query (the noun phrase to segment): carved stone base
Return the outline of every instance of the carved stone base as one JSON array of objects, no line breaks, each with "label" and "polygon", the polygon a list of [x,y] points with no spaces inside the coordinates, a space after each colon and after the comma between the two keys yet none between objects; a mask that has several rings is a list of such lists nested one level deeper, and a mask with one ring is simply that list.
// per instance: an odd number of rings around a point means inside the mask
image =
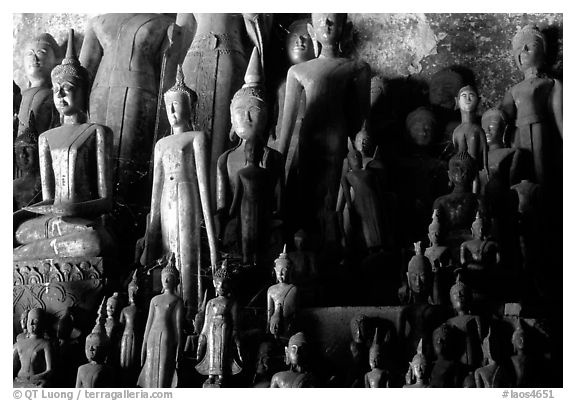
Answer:
[{"label": "carved stone base", "polygon": [[72,307],[77,318],[75,324],[78,329],[88,329],[94,324],[93,318],[99,303],[104,285],[104,260],[100,257],[92,257],[90,258],[62,258],[19,261],[13,262],[13,321],[15,333],[20,332],[19,317],[24,310],[32,308],[41,308],[48,312],[55,318],[60,317],[68,307]]}]

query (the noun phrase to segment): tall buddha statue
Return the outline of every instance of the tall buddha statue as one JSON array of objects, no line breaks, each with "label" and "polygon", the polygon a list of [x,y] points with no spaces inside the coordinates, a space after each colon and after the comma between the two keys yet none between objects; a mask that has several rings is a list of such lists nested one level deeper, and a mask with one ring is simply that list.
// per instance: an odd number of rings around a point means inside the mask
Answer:
[{"label": "tall buddha statue", "polygon": [[150,193],[149,169],[155,142],[162,135],[156,127],[161,118],[159,93],[163,93],[174,80],[179,48],[179,31],[172,18],[162,14],[134,13],[102,14],[94,17],[88,21],[80,55],[80,62],[89,72],[91,86],[89,108],[90,121],[108,126],[113,133],[113,144],[110,153],[115,199],[130,206],[148,207],[147,200]]},{"label": "tall buddha statue", "polygon": [[[54,38],[48,33],[43,33],[33,38],[26,43],[25,47],[23,64],[25,73],[28,80],[28,87],[21,92],[22,98],[18,114],[19,125],[18,130],[18,136],[22,135],[27,128],[31,129],[35,132],[37,137],[45,131],[58,125],[58,116],[54,107],[54,102],[51,90],[51,80],[50,75],[53,68],[57,65],[60,60],[60,50],[58,45]],[[34,113],[35,118],[33,128],[29,124],[29,120],[30,112]]]},{"label": "tall buddha statue", "polygon": [[509,123],[515,127],[512,144],[513,148],[526,149],[531,155],[536,183],[546,186],[548,180],[553,178],[549,170],[558,152],[554,147],[556,138],[552,137],[563,134],[562,93],[562,85],[560,81],[548,77],[544,72],[546,57],[546,48],[545,37],[539,29],[532,25],[527,25],[518,31],[512,39],[512,55],[517,66],[524,75],[524,80],[510,88],[503,98],[502,108]]},{"label": "tall buddha statue", "polygon": [[278,149],[285,158],[290,146],[301,102],[301,96],[306,96],[306,102],[297,150],[298,154],[298,175],[295,185],[287,191],[297,191],[299,198],[289,206],[293,208],[288,212],[289,220],[296,224],[295,228],[304,228],[312,238],[330,246],[338,244],[336,208],[342,161],[346,155],[348,138],[352,138],[366,118],[369,109],[370,95],[370,69],[367,63],[357,60],[350,60],[339,55],[339,46],[347,14],[312,14],[312,25],[308,25],[308,30],[313,40],[318,43],[321,50],[318,58],[294,65],[288,71],[286,81],[286,94]]},{"label": "tall buddha statue", "polygon": [[163,94],[172,134],[159,140],[155,146],[152,194],[150,210],[141,263],[146,265],[163,256],[174,254],[176,259],[176,267],[181,274],[182,296],[186,310],[186,319],[191,323],[201,301],[203,268],[207,261],[201,259],[202,231],[201,226],[205,227],[208,240],[210,263],[214,270],[216,265],[217,249],[210,198],[208,171],[208,139],[206,134],[193,128],[193,112],[197,97],[195,93],[185,85],[181,69],[179,69],[176,84]]},{"label": "tall buddha statue", "polygon": [[[245,76],[245,84],[235,94],[230,104],[230,113],[232,121],[232,134],[240,139],[237,145],[223,153],[218,159],[217,184],[216,189],[217,207],[216,211],[219,217],[219,237],[223,238],[226,230],[226,226],[230,218],[229,212],[238,181],[238,171],[246,166],[246,142],[253,138],[258,138],[261,142],[266,143],[266,126],[268,118],[268,109],[263,82],[263,75],[258,50],[254,48]],[[277,216],[281,211],[282,190],[284,182],[283,163],[279,152],[267,146],[264,146],[262,159],[259,165],[270,171],[272,178],[271,186],[275,189],[274,203],[271,207],[272,213]]]},{"label": "tall buddha statue", "polygon": [[112,144],[112,135],[108,127],[88,122],[86,113],[88,84],[88,72],[79,63],[74,50],[73,30],[70,30],[66,57],[61,64],[53,69],[51,74],[53,85],[54,102],[61,116],[62,126],[47,131],[39,137],[39,158],[43,200],[14,214],[15,239],[18,246],[13,253],[13,261],[45,258],[106,256],[114,250],[111,233],[104,225],[101,216],[112,209],[112,187],[110,155]]},{"label": "tall buddha statue", "polygon": [[13,210],[16,211],[37,201],[41,193],[41,181],[38,151],[38,135],[35,129],[34,114],[31,110],[28,125],[23,131],[15,140],[14,145],[15,162],[18,169],[21,173],[21,176],[13,180]]},{"label": "tall buddha statue", "polygon": [[186,79],[186,84],[198,94],[199,98],[194,123],[196,127],[206,133],[208,139],[209,153],[210,188],[215,188],[218,157],[229,148],[233,139],[229,137],[231,117],[230,101],[242,85],[242,77],[248,65],[248,55],[246,43],[250,43],[258,48],[259,63],[263,69],[264,48],[267,43],[272,20],[271,15],[255,14],[223,13],[177,13],[176,22],[182,28],[183,36],[180,60]]}]

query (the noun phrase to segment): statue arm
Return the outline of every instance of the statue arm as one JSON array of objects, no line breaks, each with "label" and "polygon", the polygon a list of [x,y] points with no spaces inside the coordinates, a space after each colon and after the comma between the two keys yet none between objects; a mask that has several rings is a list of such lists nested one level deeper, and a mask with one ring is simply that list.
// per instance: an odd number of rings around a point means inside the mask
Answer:
[{"label": "statue arm", "polygon": [[242,200],[244,190],[242,181],[240,178],[240,171],[238,171],[235,181],[236,181],[235,190],[229,212],[229,216],[234,216],[237,212],[240,206],[240,204]]},{"label": "statue arm", "polygon": [[210,324],[212,305],[212,300],[210,300],[207,305],[205,310],[205,314],[204,323],[198,339],[197,354],[197,361],[200,361],[203,357],[206,351],[207,341],[208,327]]},{"label": "statue arm", "polygon": [[488,178],[490,174],[489,170],[488,157],[488,146],[485,132],[484,132],[483,128],[479,127],[479,133],[481,148],[482,155],[483,167],[486,171]]},{"label": "statue arm", "polygon": [[186,56],[188,50],[192,43],[196,33],[197,29],[197,23],[196,19],[192,13],[178,13],[176,17],[176,24],[181,27],[182,33],[181,49],[179,53],[180,57],[179,56],[178,64],[182,64]]},{"label": "statue arm", "polygon": [[465,266],[466,262],[466,247],[464,242],[460,247],[460,262],[462,266]]},{"label": "statue arm", "polygon": [[274,303],[270,293],[270,287],[267,292],[267,323],[265,332],[270,334],[270,324],[271,318],[273,314],[274,308]]},{"label": "statue arm", "polygon": [[217,163],[216,188],[216,195],[217,213],[226,215],[227,210],[228,198],[228,178],[227,165],[228,151],[219,156]]},{"label": "statue arm", "polygon": [[141,259],[141,264],[145,266],[150,263],[156,256],[156,251],[158,242],[161,235],[161,210],[160,208],[164,176],[162,160],[162,151],[158,143],[155,145],[154,156],[153,179],[152,187],[150,212],[147,223],[147,227],[145,235],[144,248]]},{"label": "statue arm", "polygon": [[183,327],[184,315],[184,308],[183,301],[179,300],[175,307],[174,320],[174,324],[176,332],[177,344],[176,358],[176,362],[177,366],[178,366],[183,356],[184,345],[185,343]]},{"label": "statue arm", "polygon": [[554,119],[557,128],[561,137],[563,137],[563,90],[562,83],[558,80],[554,79],[554,84],[551,95],[551,102],[550,106]]},{"label": "statue arm", "polygon": [[484,384],[480,373],[479,369],[476,369],[474,373],[474,376],[476,388],[484,388]]},{"label": "statue arm", "polygon": [[294,68],[298,65],[291,67],[288,71],[286,81],[286,90],[280,136],[278,149],[285,161],[293,132],[300,104],[300,100],[303,87],[296,76]]},{"label": "statue arm", "polygon": [[345,202],[349,205],[349,209],[352,210],[352,200],[350,190],[350,184],[347,178],[346,174],[342,177],[341,182],[341,186],[345,200]]},{"label": "statue arm", "polygon": [[207,138],[205,132],[199,132],[194,142],[194,148],[196,169],[202,209],[208,241],[211,264],[214,270],[217,262],[217,244],[210,196],[209,169],[208,157],[209,151]]},{"label": "statue arm", "polygon": [[511,144],[513,140],[511,136],[514,132],[515,123],[516,117],[516,106],[511,91],[508,91],[504,96],[503,101],[502,99],[501,109],[505,115],[507,127],[504,136],[504,140],[507,145]]},{"label": "statue arm", "polygon": [[235,343],[239,359],[242,361],[240,341],[239,342],[238,317],[238,306],[237,302],[233,301],[231,301],[232,303],[231,308],[232,330],[232,336],[233,340]]},{"label": "statue arm", "polygon": [[[343,188],[342,184],[339,189],[337,200],[336,211],[341,212],[344,210],[345,206],[345,201]],[[341,175],[341,183],[345,178],[345,176],[348,171],[348,161],[349,160],[345,159],[343,161]]]},{"label": "statue arm", "polygon": [[146,359],[147,349],[147,341],[150,331],[153,322],[155,317],[155,312],[154,299],[150,304],[149,310],[148,317],[144,334],[143,339],[141,351],[141,366],[145,366],[144,365]]},{"label": "statue arm", "polygon": [[47,341],[43,348],[46,369],[42,372],[35,374],[30,377],[31,380],[43,380],[47,378],[52,372],[52,354],[51,347]]},{"label": "statue arm", "polygon": [[94,20],[90,20],[84,34],[84,38],[79,56],[79,60],[82,66],[87,69],[90,75],[90,82],[93,82],[103,55],[103,49],[95,33],[93,26]]}]

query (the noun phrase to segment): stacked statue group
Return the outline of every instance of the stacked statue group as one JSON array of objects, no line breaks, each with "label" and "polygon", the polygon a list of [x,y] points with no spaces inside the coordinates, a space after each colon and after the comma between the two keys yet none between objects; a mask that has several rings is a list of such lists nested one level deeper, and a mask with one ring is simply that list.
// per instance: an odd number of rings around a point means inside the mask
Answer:
[{"label": "stacked statue group", "polygon": [[[15,122],[14,237],[14,313],[20,320],[14,350],[14,386],[100,387],[194,387],[202,382],[204,387],[250,386],[259,387],[501,387],[550,385],[550,333],[542,322],[547,314],[525,315],[531,304],[548,299],[548,283],[541,281],[545,253],[559,231],[558,156],[562,127],[562,83],[545,75],[545,39],[533,25],[520,29],[512,41],[514,60],[526,78],[507,92],[499,107],[476,116],[481,95],[454,70],[444,68],[430,83],[430,106],[413,109],[406,117],[405,142],[399,147],[379,134],[372,105],[384,89],[365,62],[340,56],[340,43],[346,24],[346,14],[312,14],[311,23],[299,20],[290,26],[286,44],[292,65],[274,89],[267,54],[273,23],[271,14],[178,14],[175,23],[167,16],[154,14],[105,14],[90,20],[78,58],[72,30],[61,64],[58,45],[49,33],[28,42],[24,63],[30,86],[24,91]],[[307,307],[339,305],[399,305],[395,325],[373,313],[354,315],[349,350],[337,356],[349,362],[346,372],[331,371],[320,354],[321,330],[301,323]],[[94,283],[92,301],[77,295],[79,283]],[[58,303],[35,290],[39,284],[63,294]],[[439,96],[434,86],[451,86],[452,96]],[[98,317],[87,337],[88,322],[80,316]],[[420,245],[428,224],[429,248]],[[248,62],[245,42],[255,45]],[[272,267],[277,283],[270,286]],[[460,119],[449,112],[456,105]]]}]

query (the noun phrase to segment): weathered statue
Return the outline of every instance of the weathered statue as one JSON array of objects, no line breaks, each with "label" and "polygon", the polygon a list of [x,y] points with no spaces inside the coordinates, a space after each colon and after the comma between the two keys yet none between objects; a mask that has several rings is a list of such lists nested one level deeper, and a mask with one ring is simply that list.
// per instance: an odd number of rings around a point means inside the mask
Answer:
[{"label": "weathered statue", "polygon": [[483,204],[481,198],[472,192],[472,186],[477,174],[477,168],[474,159],[466,152],[460,152],[452,157],[449,162],[449,169],[448,173],[450,181],[454,186],[452,193],[439,197],[434,202],[433,209],[439,209],[439,217],[443,224],[446,235],[447,246],[459,246],[462,241],[470,238],[469,229],[478,211],[483,212]]},{"label": "weathered statue", "polygon": [[120,367],[124,372],[125,377],[127,380],[127,384],[131,384],[130,380],[139,366],[138,358],[140,354],[142,337],[141,311],[137,303],[137,298],[140,291],[137,279],[137,271],[135,270],[131,281],[128,286],[128,293],[129,305],[122,309],[119,320],[124,328],[120,344],[120,357],[119,361]]},{"label": "weathered statue", "polygon": [[97,316],[96,324],[91,333],[86,337],[85,346],[85,354],[88,362],[78,368],[75,388],[101,388],[114,387],[117,383],[114,370],[107,364],[107,358],[110,347],[110,340],[106,333],[104,311],[104,299]]},{"label": "weathered statue", "polygon": [[259,265],[262,261],[270,243],[270,230],[272,219],[272,212],[274,200],[274,188],[275,178],[270,170],[260,166],[264,152],[263,144],[259,137],[246,140],[244,149],[246,160],[246,166],[237,171],[235,190],[229,213],[229,217],[237,217],[240,228],[240,238],[241,248],[242,260],[244,264]]},{"label": "weathered statue", "polygon": [[208,142],[205,132],[195,131],[192,124],[193,112],[197,97],[195,93],[185,86],[181,70],[179,69],[176,84],[163,95],[172,134],[163,138],[156,143],[154,154],[154,167],[150,213],[145,238],[145,246],[141,261],[143,265],[151,264],[159,257],[175,254],[176,266],[180,273],[182,286],[181,292],[186,310],[186,319],[191,322],[203,292],[200,278],[203,274],[201,263],[201,226],[205,225],[210,253],[210,263],[215,269],[217,249],[210,197],[208,170]]},{"label": "weathered statue", "polygon": [[36,201],[38,201],[41,193],[41,181],[39,160],[38,153],[38,134],[35,130],[34,115],[31,111],[28,125],[14,141],[14,154],[16,166],[22,175],[13,181],[13,210],[15,211],[27,206]]},{"label": "weathered statue", "polygon": [[[219,236],[223,239],[226,225],[229,219],[229,212],[238,181],[237,175],[239,170],[246,166],[246,142],[251,139],[258,138],[266,144],[266,126],[268,118],[268,108],[263,83],[263,74],[257,49],[255,48],[252,54],[245,76],[245,84],[235,94],[230,105],[230,113],[232,121],[232,132],[240,138],[240,142],[235,146],[222,154],[218,159],[217,186],[216,185],[217,210],[220,226]],[[282,190],[284,181],[283,164],[282,158],[279,152],[265,145],[263,155],[260,165],[270,171],[273,181],[272,186],[275,190],[275,197],[274,204],[270,205],[273,213],[278,214],[281,210]],[[227,231],[234,230],[230,227]]]},{"label": "weathered statue", "polygon": [[104,256],[111,253],[114,247],[110,233],[102,223],[100,217],[112,209],[112,188],[110,156],[113,136],[107,127],[87,122],[86,107],[88,84],[88,73],[79,63],[74,51],[73,34],[71,29],[66,57],[61,64],[53,69],[51,75],[53,84],[54,102],[61,116],[62,126],[47,131],[39,136],[39,154],[43,201],[14,213],[15,240],[19,246],[13,252],[13,261],[60,257],[81,257]]},{"label": "weathered statue", "polygon": [[[455,149],[455,153],[466,152],[475,160],[477,167],[477,171],[486,170],[488,166],[488,146],[486,142],[486,137],[481,126],[477,122],[476,110],[480,99],[476,88],[470,85],[461,88],[456,99],[457,105],[461,113],[461,124],[454,129],[452,138]],[[479,181],[475,179],[475,185],[474,192],[479,193]]]},{"label": "weathered statue", "polygon": [[450,290],[450,297],[456,316],[451,318],[445,322],[454,329],[454,342],[452,345],[455,353],[454,357],[458,359],[468,370],[474,370],[482,365],[482,328],[481,321],[479,316],[470,314],[469,305],[471,294],[470,289],[466,284],[461,281],[461,273],[457,271],[457,275],[456,282]]},{"label": "weathered statue", "polygon": [[531,24],[520,29],[512,39],[512,53],[516,64],[524,75],[524,80],[514,86],[506,93],[502,102],[502,108],[509,122],[516,127],[512,143],[513,147],[529,151],[532,156],[535,182],[545,186],[550,177],[548,170],[556,152],[553,148],[553,136],[558,132],[561,137],[563,133],[562,96],[562,85],[560,81],[550,78],[544,73],[546,49],[545,38],[538,28]]},{"label": "weathered statue", "polygon": [[216,293],[216,297],[208,301],[203,328],[200,334],[196,360],[200,361],[196,366],[196,370],[203,375],[208,375],[208,379],[204,382],[203,387],[222,387],[226,385],[226,380],[232,375],[240,373],[242,369],[240,364],[243,362],[242,358],[238,332],[238,320],[237,316],[238,310],[237,302],[232,297],[232,277],[225,260],[221,268],[217,270],[213,277],[213,282]]},{"label": "weathered statue", "polygon": [[286,253],[286,246],[284,246],[284,250],[274,262],[274,267],[277,283],[267,289],[267,333],[271,333],[276,338],[288,338],[292,332],[292,324],[298,308],[298,290],[296,286],[287,282],[291,275],[292,267],[291,262]]},{"label": "weathered statue", "polygon": [[[441,245],[440,244],[443,233],[441,229],[441,225],[439,219],[439,211],[435,209],[432,216],[432,221],[428,228],[428,237],[431,245],[425,249],[424,256],[428,258],[431,264],[434,277],[434,282],[432,292],[433,304],[447,304],[449,301],[447,296],[450,285],[446,283],[452,280],[452,257],[449,247]],[[450,276],[450,280],[446,279]]]},{"label": "weathered statue", "polygon": [[179,48],[179,31],[170,17],[160,14],[145,14],[125,13],[121,14],[102,14],[91,19],[87,25],[79,59],[91,75],[90,106],[90,121],[108,126],[113,133],[113,145],[108,153],[110,156],[115,195],[121,202],[131,205],[146,206],[150,182],[148,178],[151,158],[155,142],[160,135],[156,126],[160,118],[158,93],[163,93],[166,87],[173,82]]},{"label": "weathered statue", "polygon": [[[121,338],[122,332],[122,325],[119,319],[121,310],[120,300],[119,293],[115,292],[112,296],[109,297],[106,303],[106,310],[107,318],[106,316],[105,326],[106,334],[110,340],[111,344],[111,352],[119,351],[119,343]],[[116,364],[118,361],[118,354],[114,357]]]},{"label": "weathered statue", "polygon": [[215,182],[218,158],[230,145],[230,141],[234,138],[229,138],[231,113],[230,102],[234,94],[242,85],[242,78],[247,66],[247,54],[245,45],[249,39],[253,46],[257,47],[259,52],[258,61],[262,68],[264,49],[271,21],[270,15],[226,13],[179,13],[176,18],[176,23],[182,27],[183,37],[180,58],[186,79],[186,84],[200,96],[194,123],[197,128],[208,135],[210,168],[210,188],[215,188]]},{"label": "weathered statue", "polygon": [[138,379],[137,386],[146,388],[155,387],[159,388],[176,387],[178,382],[176,370],[183,356],[184,340],[183,324],[185,311],[183,301],[176,293],[176,289],[180,282],[180,275],[176,265],[175,257],[171,256],[169,262],[161,271],[163,293],[152,298],[148,315],[141,353],[141,359],[142,369]]},{"label": "weathered statue", "polygon": [[289,366],[289,370],[275,373],[270,384],[270,388],[305,388],[314,387],[314,378],[312,373],[308,372],[306,368],[308,353],[307,349],[309,345],[303,332],[298,332],[291,337],[285,349],[286,357],[286,361]]},{"label": "weathered statue", "polygon": [[368,317],[363,314],[357,314],[350,321],[350,327],[352,340],[349,345],[351,357],[351,362],[346,381],[346,387],[362,387],[365,374],[370,370],[369,361],[369,338],[366,338],[368,326]]},{"label": "weathered statue", "polygon": [[[54,105],[53,95],[51,89],[51,84],[50,73],[60,60],[60,52],[59,47],[52,35],[44,33],[30,40],[26,45],[23,62],[24,66],[24,70],[28,79],[28,87],[21,92],[22,98],[20,105],[18,116],[19,121],[18,136],[22,135],[27,128],[31,129],[37,136],[49,129],[59,125],[57,119],[57,114]],[[35,118],[33,126],[28,125],[29,121],[30,112],[34,114]]]},{"label": "weathered statue", "polygon": [[361,231],[366,248],[371,252],[375,252],[389,245],[392,241],[390,234],[386,229],[386,225],[390,226],[383,205],[383,190],[378,175],[371,169],[362,165],[362,154],[357,150],[352,149],[348,154],[347,160],[350,170],[343,175],[341,181],[344,197],[349,207],[349,211],[353,226],[355,219],[360,220],[356,223],[361,227]]},{"label": "weathered statue", "polygon": [[391,387],[391,373],[384,367],[385,365],[383,350],[383,345],[379,344],[378,333],[378,328],[376,328],[373,341],[369,351],[369,363],[371,370],[365,374],[364,381],[364,388],[386,388]]},{"label": "weathered statue", "polygon": [[479,211],[471,228],[471,231],[473,239],[462,243],[460,247],[460,264],[470,270],[493,271],[500,262],[500,253],[498,244],[494,241],[487,238],[485,225]]},{"label": "weathered statue", "polygon": [[406,384],[402,387],[407,388],[425,388],[429,386],[429,381],[428,362],[426,356],[422,352],[422,341],[421,339],[418,345],[417,351],[413,358],[409,364],[409,368],[406,374]]},{"label": "weathered statue", "polygon": [[303,228],[315,239],[324,233],[322,239],[325,244],[338,241],[334,232],[337,228],[335,211],[341,171],[341,163],[345,156],[347,140],[356,133],[367,116],[369,107],[370,69],[366,62],[347,59],[339,56],[338,48],[346,18],[346,14],[312,14],[312,24],[307,27],[313,40],[319,42],[321,49],[319,57],[293,66],[288,70],[286,81],[286,94],[278,148],[284,157],[287,155],[299,110],[302,95],[306,96],[306,102],[297,150],[298,154],[298,175],[294,190],[301,194],[289,213],[290,219],[295,218],[298,227]]},{"label": "weathered statue", "polygon": [[537,387],[543,382],[542,378],[543,368],[539,363],[538,358],[533,355],[530,348],[530,338],[527,332],[524,328],[521,320],[519,320],[512,336],[512,342],[515,354],[511,358],[512,365],[515,373],[515,380],[512,384],[513,387]]},{"label": "weathered statue", "polygon": [[506,365],[502,363],[502,347],[499,343],[498,339],[494,336],[491,327],[481,346],[484,354],[485,365],[475,370],[474,375],[476,386],[476,388],[495,388],[510,387],[514,386],[512,373]]},{"label": "weathered statue", "polygon": [[467,373],[466,369],[458,360],[454,358],[454,349],[455,341],[453,329],[447,324],[443,323],[433,331],[433,340],[434,350],[436,354],[436,360],[433,365],[430,376],[430,387],[441,388],[458,388],[462,386]]},{"label": "weathered statue", "polygon": [[27,338],[29,333],[28,334],[27,324],[29,309],[25,309],[22,313],[19,320],[22,331],[16,337],[16,342],[21,339],[23,339]]},{"label": "weathered statue", "polygon": [[49,340],[44,338],[45,322],[45,313],[42,309],[34,308],[28,313],[27,326],[28,336],[17,341],[13,348],[13,369],[14,387],[48,387],[51,382],[51,376],[53,372],[53,351]]}]

